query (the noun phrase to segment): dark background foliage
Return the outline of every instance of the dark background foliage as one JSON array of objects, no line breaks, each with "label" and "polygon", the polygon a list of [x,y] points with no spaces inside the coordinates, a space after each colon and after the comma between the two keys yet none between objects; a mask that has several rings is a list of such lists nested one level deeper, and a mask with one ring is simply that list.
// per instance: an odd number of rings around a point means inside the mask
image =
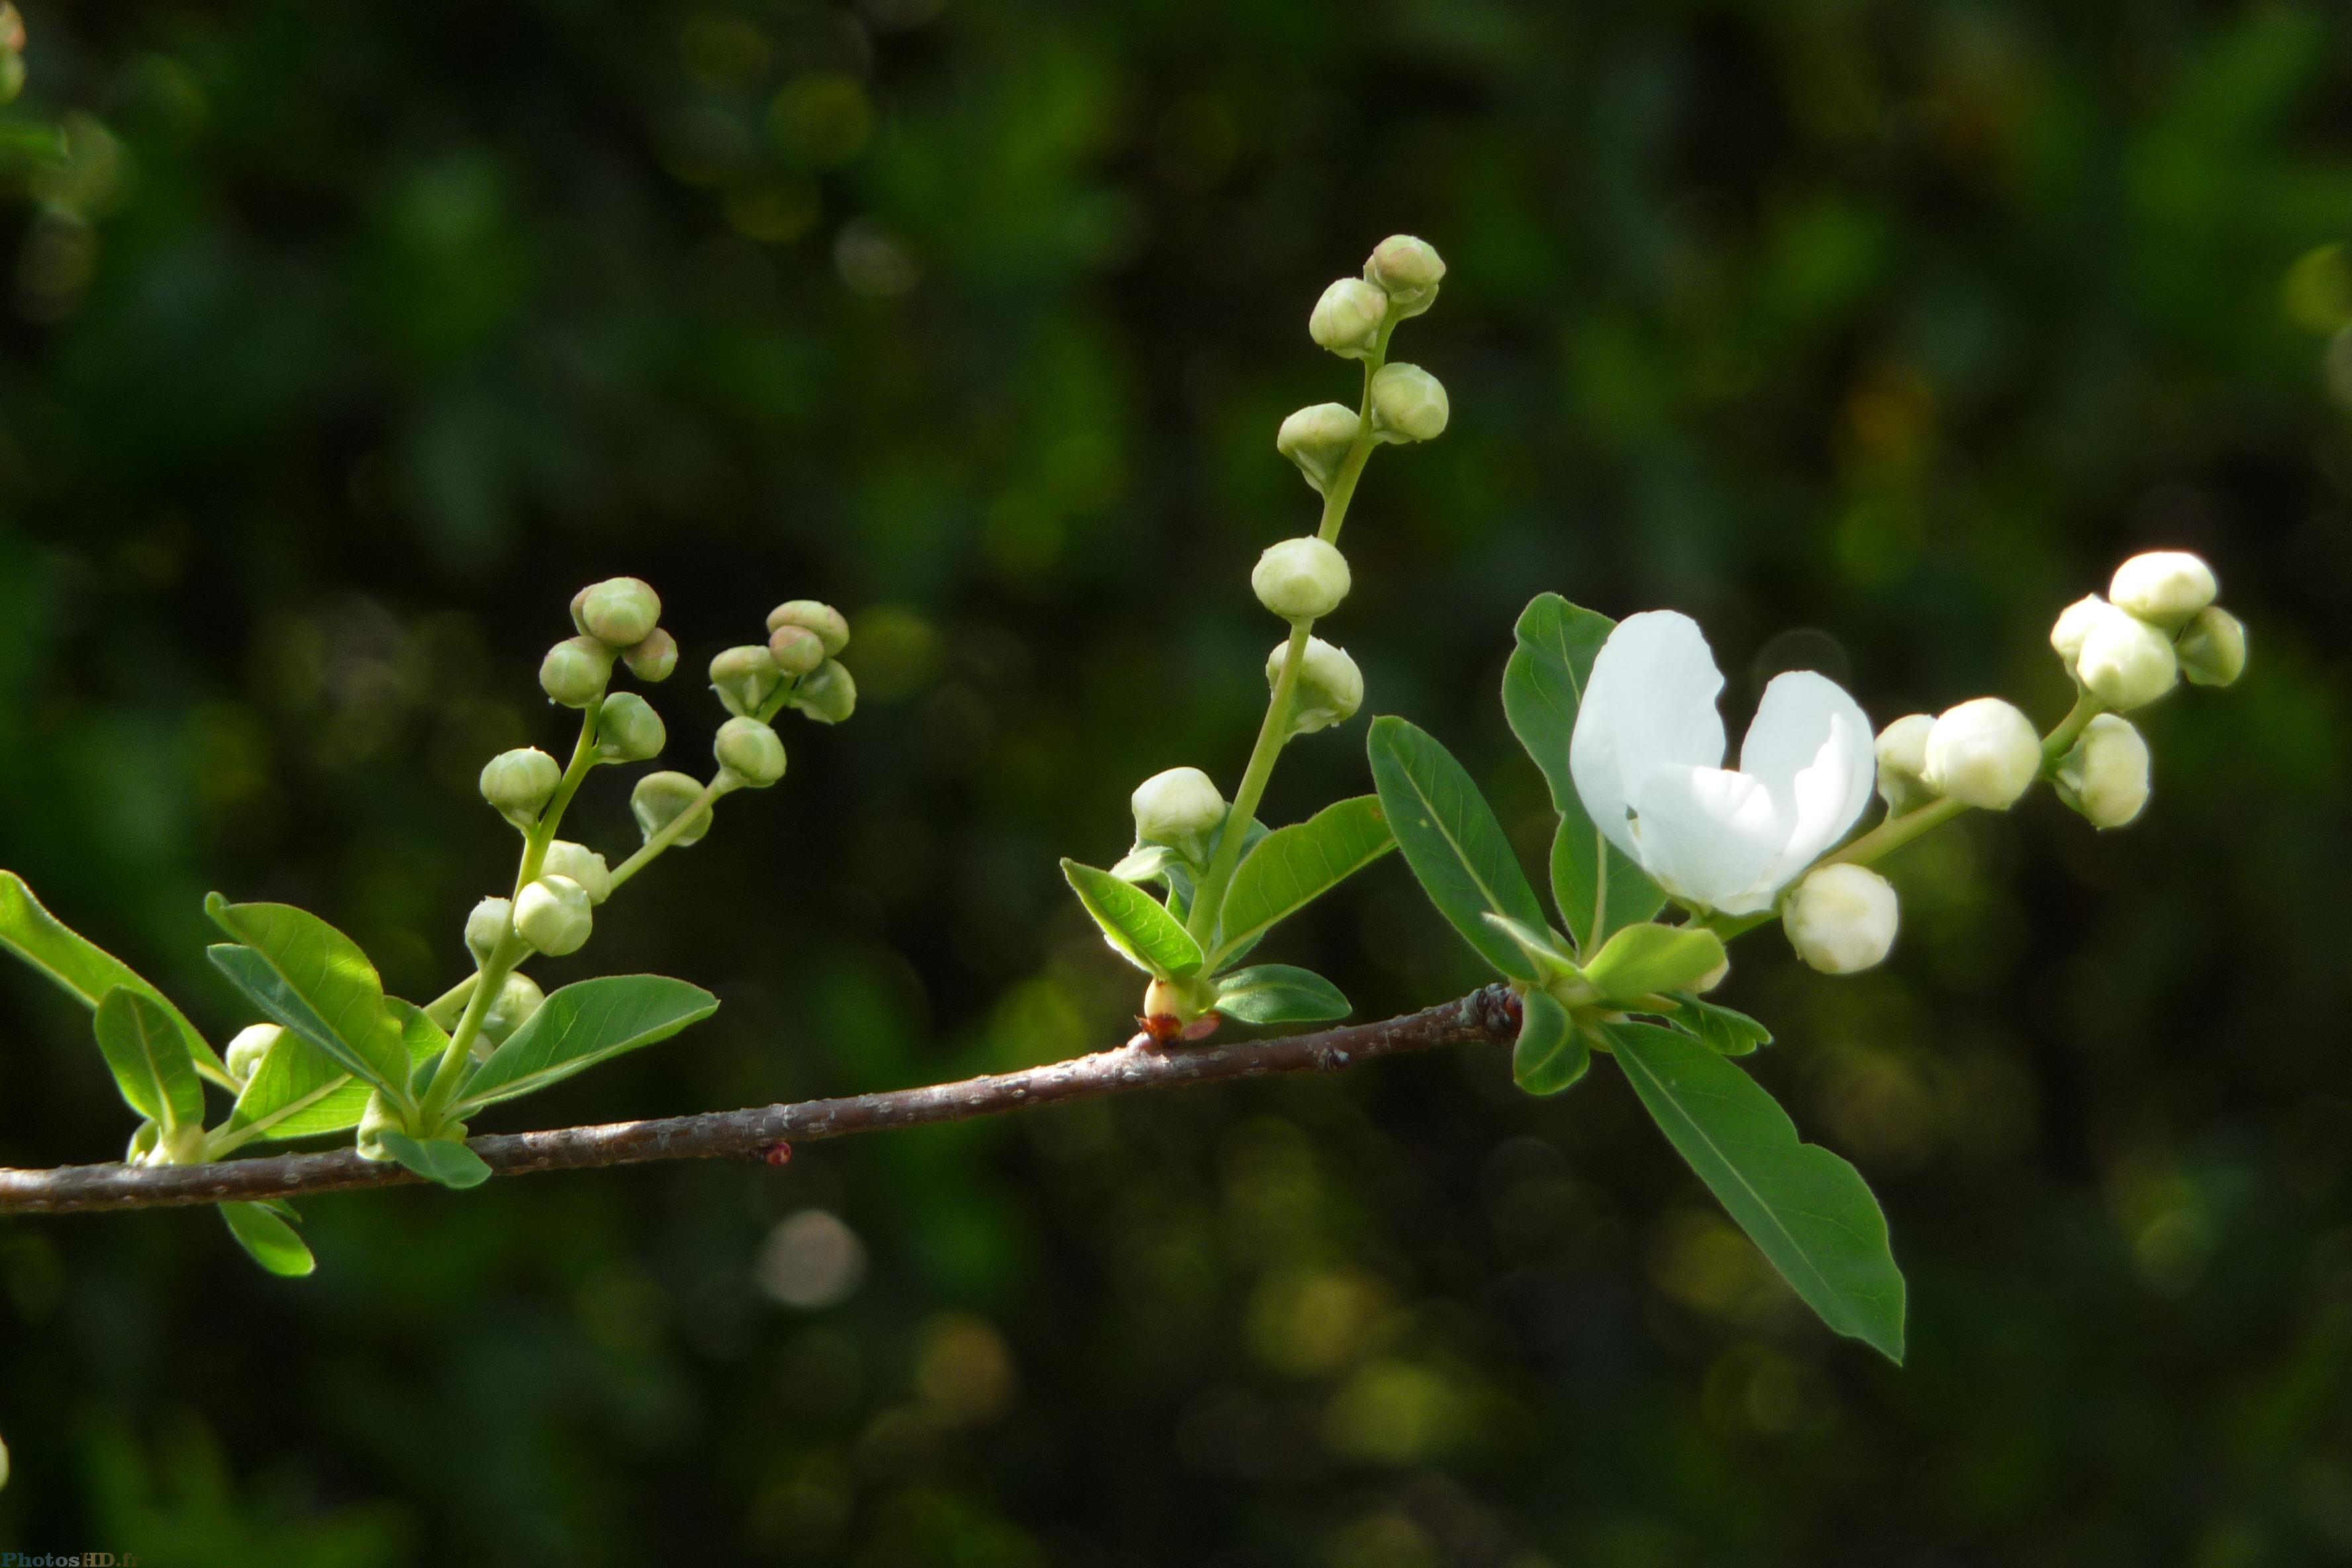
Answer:
[{"label": "dark background foliage", "polygon": [[[1244,587],[1257,550],[1307,525],[1313,499],[1270,447],[1281,415],[1355,384],[1302,331],[1316,293],[1392,229],[1431,237],[1454,266],[1439,308],[1399,340],[1453,390],[1445,438],[1377,458],[1348,535],[1357,592],[1328,628],[1364,665],[1371,710],[1412,715],[1467,759],[1537,858],[1543,793],[1504,728],[1496,688],[1517,607],[1547,587],[1612,613],[1671,604],[1705,619],[1743,710],[1775,668],[1826,668],[1880,719],[1997,690],[2053,719],[2066,701],[2046,626],[2134,547],[2203,550],[2255,636],[2253,676],[2150,710],[2159,783],[2139,828],[2097,837],[2045,796],[1907,851],[1897,961],[1846,983],[1800,971],[1769,931],[1742,944],[1729,994],[1781,1033],[1752,1068],[1881,1191],[1912,1286],[1913,1358],[1899,1373],[1818,1327],[1717,1213],[1607,1068],[1558,1101],[1519,1098],[1494,1050],[802,1149],[791,1167],[656,1168],[314,1201],[315,1279],[268,1279],[198,1211],[0,1224],[0,1535],[11,1549],[135,1551],[148,1563],[841,1562],[872,1564],[2266,1564],[2352,1558],[2352,1071],[2344,1034],[2352,448],[2326,367],[2352,297],[2352,37],[2331,5],[1148,3],[432,0],[403,5],[145,4],[31,9],[32,109],[87,114],[67,170],[17,174],[0,366],[0,859],[223,1036],[248,1020],[202,960],[204,891],[304,901],[362,940],[398,994],[425,997],[462,973],[461,916],[509,876],[511,836],[473,793],[490,751],[569,742],[530,679],[576,585],[620,571],[656,583],[688,663],[656,698],[690,768],[718,713],[695,672],[786,595],[847,607],[865,707],[840,730],[788,729],[793,773],[607,906],[590,950],[542,975],[654,968],[718,990],[715,1021],[496,1118],[484,1130],[757,1103],[1054,1058],[1119,1038],[1135,989],[1060,887],[1055,856],[1115,857],[1136,780],[1179,763],[1239,773],[1276,630]],[[0,978],[0,1162],[107,1158],[130,1132],[78,1012],[16,972]],[[1278,941],[1379,1016],[1466,989],[1476,965],[1390,861]],[[1360,721],[1295,748],[1268,803],[1275,821],[1367,786]],[[625,781],[600,775],[576,817],[593,843],[628,847]]]}]

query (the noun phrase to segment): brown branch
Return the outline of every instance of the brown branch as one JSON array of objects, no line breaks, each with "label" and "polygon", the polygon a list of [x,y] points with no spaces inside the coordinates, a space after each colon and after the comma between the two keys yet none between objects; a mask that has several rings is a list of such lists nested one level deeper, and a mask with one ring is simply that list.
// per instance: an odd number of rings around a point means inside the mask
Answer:
[{"label": "brown branch", "polygon": [[[780,1142],[816,1141],[867,1131],[966,1120],[1030,1106],[1201,1082],[1285,1073],[1334,1071],[1370,1059],[1446,1046],[1513,1038],[1518,1023],[1510,992],[1498,984],[1410,1016],[1303,1035],[1200,1047],[1128,1046],[1051,1065],[935,1086],[723,1112],[473,1138],[468,1144],[499,1175],[698,1158],[756,1156]],[[30,1170],[0,1168],[0,1213],[49,1213],[215,1204],[412,1184],[420,1180],[394,1163],[369,1162],[350,1148],[184,1166],[134,1167],[113,1163]]]}]

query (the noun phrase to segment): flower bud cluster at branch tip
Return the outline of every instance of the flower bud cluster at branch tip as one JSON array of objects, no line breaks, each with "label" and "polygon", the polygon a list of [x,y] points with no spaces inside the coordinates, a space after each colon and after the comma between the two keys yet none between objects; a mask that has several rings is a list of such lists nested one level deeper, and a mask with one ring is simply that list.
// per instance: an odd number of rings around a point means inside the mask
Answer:
[{"label": "flower bud cluster at branch tip", "polygon": [[1413,236],[1398,235],[1390,237],[1376,247],[1364,266],[1364,279],[1385,292],[1391,319],[1403,320],[1423,312],[1433,303],[1447,268],[1435,248]]},{"label": "flower bud cluster at branch tip", "polygon": [[1290,621],[1313,620],[1331,614],[1343,602],[1352,584],[1348,562],[1337,547],[1313,535],[1281,542],[1265,550],[1251,574],[1252,586],[1262,605],[1276,616]]},{"label": "flower bud cluster at branch tip", "polygon": [[2040,772],[2042,759],[2041,738],[2025,713],[2000,699],[1980,698],[1957,705],[1935,720],[1925,741],[1922,776],[1928,788],[1969,806],[1989,810],[2006,810],[2026,793]]},{"label": "flower bud cluster at branch tip", "polygon": [[241,1085],[248,1083],[262,1059],[286,1031],[278,1025],[263,1023],[247,1026],[232,1037],[224,1054],[224,1064],[230,1077]]},{"label": "flower bud cluster at branch tip", "polygon": [[1879,732],[1875,743],[1878,795],[1885,801],[1889,816],[1899,816],[1931,802],[1937,794],[1925,781],[1927,741],[1936,722],[1933,716],[1922,713],[1907,715],[1890,723]]},{"label": "flower bud cluster at branch tip", "polygon": [[847,646],[851,637],[845,618],[833,606],[815,600],[793,600],[779,605],[768,614],[767,626],[772,635],[786,626],[795,626],[807,630],[819,637],[824,658],[837,658]]},{"label": "flower bud cluster at branch tip", "polygon": [[757,718],[736,716],[722,723],[714,740],[714,757],[719,765],[734,773],[751,788],[763,788],[777,783],[786,772],[787,760],[784,747],[770,724]]},{"label": "flower bud cluster at branch tip", "polygon": [[597,716],[598,759],[610,763],[646,762],[660,753],[667,742],[666,725],[646,699],[631,691],[607,696]]},{"label": "flower bud cluster at branch tip", "polygon": [[1391,443],[1418,442],[1434,439],[1445,430],[1451,411],[1446,391],[1433,374],[1411,363],[1391,363],[1384,366],[1373,376],[1370,390],[1372,428],[1379,439]]},{"label": "flower bud cluster at branch tip", "polygon": [[1299,409],[1286,418],[1277,433],[1276,449],[1299,468],[1310,486],[1319,493],[1327,493],[1362,428],[1362,421],[1357,411],[1339,403],[1326,403]]},{"label": "flower bud cluster at branch tip", "polygon": [[[1301,661],[1290,727],[1293,735],[1314,732],[1348,720],[1360,708],[1364,693],[1363,679],[1354,660],[1340,647],[1319,637],[1309,637]],[[1268,658],[1266,671],[1270,689],[1278,682],[1287,649],[1287,642],[1276,645]]]},{"label": "flower bud cluster at branch tip", "polygon": [[630,648],[645,642],[657,628],[661,606],[659,597],[649,584],[635,577],[615,577],[590,585],[574,597],[572,608],[574,624],[581,632],[615,649]]},{"label": "flower bud cluster at branch tip", "polygon": [[2109,599],[2117,608],[2168,633],[2177,633],[2197,613],[2214,602],[2219,585],[2211,568],[2197,555],[2182,552],[2164,551],[2138,554],[2123,563],[2111,579]]},{"label": "flower bud cluster at branch tip", "polygon": [[1208,840],[1226,816],[1229,807],[1212,779],[1201,769],[1187,766],[1167,770],[1146,780],[1132,794],[1130,802],[1138,843],[1166,845],[1196,863],[1205,859]]},{"label": "flower bud cluster at branch tip", "polygon": [[2210,567],[2194,553],[2161,550],[2133,556],[2116,569],[2106,598],[2093,595],[2066,607],[2052,628],[2052,646],[2081,687],[2105,709],[2129,711],[2164,696],[2184,676],[2195,684],[2222,686],[2234,682],[2244,668],[2245,642],[2242,624],[2213,603],[2219,584]]},{"label": "flower bud cluster at branch tip", "polygon": [[1890,952],[1899,924],[1898,900],[1893,886],[1876,872],[1857,865],[1839,863],[1820,867],[1808,874],[1787,898],[1782,910],[1785,931],[1800,958],[1813,969],[1834,975],[1851,974],[1877,965]]},{"label": "flower bud cluster at branch tip", "polygon": [[1368,359],[1377,352],[1389,305],[1388,296],[1376,285],[1356,279],[1341,279],[1328,286],[1310,313],[1309,334],[1318,345],[1344,358]]},{"label": "flower bud cluster at branch tip", "polygon": [[515,900],[513,921],[518,932],[535,951],[555,957],[568,955],[584,945],[593,931],[593,910],[588,893],[577,881],[559,874],[545,874],[523,888]]},{"label": "flower bud cluster at branch tip", "polygon": [[2139,816],[2150,797],[2151,753],[2143,735],[2129,721],[2114,714],[2094,716],[2055,772],[2054,785],[2061,798],[2099,829],[2125,826]]},{"label": "flower bud cluster at branch tip", "polygon": [[501,753],[486,764],[479,777],[480,791],[487,802],[511,820],[534,820],[560,784],[562,770],[551,755],[535,748],[520,748]]}]

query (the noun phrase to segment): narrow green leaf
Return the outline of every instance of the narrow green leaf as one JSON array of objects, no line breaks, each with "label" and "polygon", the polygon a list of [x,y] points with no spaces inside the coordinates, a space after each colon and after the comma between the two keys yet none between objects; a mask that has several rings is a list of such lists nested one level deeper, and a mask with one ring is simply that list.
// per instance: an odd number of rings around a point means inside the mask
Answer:
[{"label": "narrow green leaf", "polygon": [[1607,617],[1547,592],[1530,602],[1517,623],[1516,646],[1502,683],[1504,704],[1511,728],[1546,778],[1559,821],[1549,858],[1555,900],[1580,952],[1588,951],[1618,928],[1649,919],[1664,904],[1664,894],[1640,868],[1601,837],[1577,794],[1570,768],[1570,745],[1592,662],[1615,624]]},{"label": "narrow green leaf", "polygon": [[1758,1020],[1743,1013],[1682,991],[1666,994],[1680,1005],[1674,1021],[1686,1027],[1711,1048],[1725,1056],[1745,1056],[1773,1041],[1769,1030]]},{"label": "narrow green leaf", "polygon": [[1556,932],[1548,928],[1538,929],[1489,910],[1482,919],[1510,939],[1536,967],[1539,976],[1547,982],[1555,977],[1581,974],[1572,956],[1566,951]]},{"label": "narrow green leaf", "polygon": [[310,1249],[288,1222],[292,1211],[289,1205],[232,1201],[219,1205],[220,1214],[233,1237],[256,1263],[272,1274],[292,1279],[312,1274],[317,1264]]},{"label": "narrow green leaf", "polygon": [[719,1002],[709,992],[682,981],[654,975],[603,976],[563,987],[548,996],[537,1012],[479,1066],[461,1088],[454,1114],[462,1118],[481,1107],[538,1090],[611,1058],[667,1038],[715,1012]]},{"label": "narrow green leaf", "polygon": [[125,1100],[135,1112],[158,1122],[165,1138],[181,1127],[201,1126],[205,1117],[204,1089],[174,1018],[165,1008],[140,992],[118,985],[102,995],[93,1019],[98,1044]]},{"label": "narrow green leaf", "polygon": [[1643,923],[1626,927],[1612,935],[1585,966],[1585,977],[1603,1000],[1630,1003],[1649,994],[1683,990],[1721,965],[1726,959],[1722,942],[1714,932],[1701,929]]},{"label": "narrow green leaf", "polygon": [[1884,1214],[1859,1173],[1832,1152],[1801,1142],[1788,1115],[1745,1071],[1689,1035],[1657,1026],[1629,1023],[1608,1027],[1617,1058],[1642,1100],[1670,1141],[1789,1282],[1834,1331],[1864,1341],[1898,1364],[1904,1356],[1905,1282],[1891,1253]]},{"label": "narrow green leaf", "polygon": [[239,948],[216,945],[207,950],[214,962],[268,1017],[301,1035],[347,1069],[405,1103],[409,1058],[374,969],[357,944],[324,921],[292,906],[268,903],[229,904],[216,892],[206,899],[207,913],[259,963],[237,956]]},{"label": "narrow green leaf", "polygon": [[1513,1076],[1519,1088],[1533,1096],[1550,1096],[1566,1090],[1585,1076],[1591,1056],[1580,1031],[1575,1027],[1567,1008],[1547,992],[1536,989],[1522,994],[1522,1025],[1512,1053]]},{"label": "narrow green leaf", "polygon": [[1540,930],[1546,924],[1541,908],[1495,815],[1465,771],[1436,740],[1401,718],[1382,715],[1370,725],[1368,750],[1380,799],[1402,853],[1433,904],[1479,953],[1505,975],[1531,983],[1539,978],[1536,966],[1516,942],[1482,918],[1490,911]]},{"label": "narrow green leaf", "polygon": [[173,1020],[199,1071],[226,1088],[236,1087],[216,1052],[170,1000],[121,962],[67,927],[42,906],[23,879],[12,872],[0,870],[0,944],[93,1011],[108,991],[120,987],[141,994],[163,1008]]},{"label": "narrow green leaf", "polygon": [[1305,822],[1276,829],[1265,836],[1239,863],[1228,889],[1218,922],[1217,952],[1245,947],[1278,923],[1390,851],[1395,843],[1378,797],[1361,796],[1335,803]]},{"label": "narrow green leaf", "polygon": [[395,1130],[375,1134],[385,1152],[411,1172],[452,1190],[466,1190],[486,1182],[492,1173],[487,1163],[464,1142],[451,1139],[421,1140]]},{"label": "narrow green leaf", "polygon": [[1239,1022],[1255,1025],[1331,1021],[1346,1017],[1351,1010],[1349,1001],[1330,981],[1304,968],[1280,964],[1264,964],[1234,971],[1220,979],[1214,1009]]},{"label": "narrow green leaf", "polygon": [[1104,871],[1066,858],[1060,863],[1066,879],[1111,946],[1140,969],[1161,978],[1178,978],[1197,973],[1204,961],[1200,947],[1174,915],[1150,896]]}]

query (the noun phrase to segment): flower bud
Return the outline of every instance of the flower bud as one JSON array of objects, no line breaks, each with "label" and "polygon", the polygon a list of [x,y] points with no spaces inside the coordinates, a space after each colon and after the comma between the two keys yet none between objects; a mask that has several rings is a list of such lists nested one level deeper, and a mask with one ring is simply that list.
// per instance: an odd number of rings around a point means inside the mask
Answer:
[{"label": "flower bud", "polygon": [[648,684],[656,684],[667,679],[676,667],[678,656],[677,647],[670,633],[657,626],[640,642],[627,648],[622,656],[632,674],[637,679]]},{"label": "flower bud", "polygon": [[822,638],[815,633],[800,625],[787,624],[772,631],[767,645],[772,659],[782,676],[794,679],[811,673],[823,663],[825,654]]},{"label": "flower bud", "polygon": [[2183,551],[2147,552],[2129,558],[2116,570],[2111,582],[2109,598],[2119,608],[2169,633],[2178,631],[2192,616],[2212,603],[2219,588],[2214,574],[2201,558]]},{"label": "flower bud", "polygon": [[592,904],[601,904],[609,897],[611,889],[610,872],[604,856],[576,842],[556,839],[549,845],[542,860],[542,875],[561,875],[579,884],[587,894]]},{"label": "flower bud", "polygon": [[1276,616],[1288,620],[1314,619],[1332,613],[1345,598],[1351,585],[1351,574],[1344,555],[1331,543],[1312,535],[1280,542],[1263,552],[1251,574],[1251,584],[1262,605]]},{"label": "flower bud", "polygon": [[499,993],[485,1011],[471,1051],[477,1059],[483,1058],[523,1025],[545,1001],[541,988],[527,975],[509,972]]},{"label": "flower bud", "polygon": [[633,692],[622,692],[608,697],[600,710],[597,724],[598,754],[605,761],[621,763],[642,762],[658,755],[666,743],[666,728],[660,717],[642,697]]},{"label": "flower bud", "polygon": [[1420,314],[1433,304],[1447,268],[1434,248],[1416,237],[1396,234],[1382,241],[1369,257],[1364,271],[1365,279],[1382,289],[1389,298],[1391,313],[1399,320]]},{"label": "flower bud", "polygon": [[2097,618],[2084,638],[2075,664],[2075,676],[2093,695],[2113,710],[2130,710],[2160,698],[2176,684],[2179,671],[2173,647],[2164,632],[2137,616],[2116,609]]},{"label": "flower bud", "polygon": [[[703,784],[689,775],[672,771],[649,773],[638,781],[631,795],[631,809],[644,837],[650,840],[695,804],[703,793]],[[697,812],[694,819],[670,842],[680,847],[696,843],[708,833],[713,815],[707,804]]]},{"label": "flower bud", "polygon": [[1935,795],[1924,780],[1927,739],[1936,721],[1931,715],[1911,714],[1892,722],[1880,731],[1875,743],[1877,791],[1886,804],[1890,816],[1903,814],[1929,802]]},{"label": "flower bud", "polygon": [[483,898],[469,912],[465,928],[465,942],[478,968],[488,963],[493,952],[510,929],[513,909],[511,901],[504,897]]},{"label": "flower bud", "polygon": [[575,624],[583,632],[614,648],[628,648],[644,641],[657,628],[661,601],[650,585],[639,578],[623,576],[610,579],[588,586],[574,599],[573,613]]},{"label": "flower bud", "polygon": [[2242,621],[2223,609],[2209,605],[2191,618],[2175,643],[2180,671],[2193,684],[2223,688],[2235,682],[2244,670],[2247,656],[2246,632]]},{"label": "flower bud", "polygon": [[370,1095],[358,1125],[355,1137],[356,1152],[364,1159],[374,1162],[383,1162],[393,1158],[381,1142],[382,1132],[403,1131],[400,1116],[379,1089]]},{"label": "flower bud", "polygon": [[2074,672],[2083,643],[2091,629],[2101,618],[2113,612],[2113,607],[2102,596],[2093,594],[2070,605],[2062,612],[2053,624],[2050,637],[2051,644],[2070,674]]},{"label": "flower bud", "polygon": [[756,713],[774,693],[782,677],[766,646],[744,645],[725,649],[712,660],[709,669],[712,686],[725,706],[735,715]]},{"label": "flower bud", "polygon": [[142,1121],[127,1143],[123,1163],[134,1166],[145,1165],[152,1162],[161,1141],[161,1128],[159,1123],[151,1119]]},{"label": "flower bud", "polygon": [[1151,776],[1135,789],[1130,801],[1139,842],[1169,845],[1196,862],[1205,859],[1208,838],[1227,815],[1228,805],[1207,773],[1195,767],[1178,767]]},{"label": "flower bud", "polygon": [[822,640],[824,656],[836,658],[851,640],[849,628],[845,617],[833,606],[815,600],[794,600],[780,605],[771,611],[767,618],[768,628],[772,634],[786,625],[799,626],[815,634]]},{"label": "flower bud", "polygon": [[487,803],[509,816],[535,817],[553,794],[561,781],[562,770],[550,754],[534,748],[520,748],[501,753],[486,764],[479,777],[479,788]]},{"label": "flower bud", "polygon": [[[1319,637],[1309,637],[1303,656],[1294,699],[1291,734],[1311,733],[1350,718],[1360,706],[1364,689],[1360,672],[1352,658],[1341,648]],[[1266,670],[1270,689],[1277,684],[1287,650],[1287,642],[1276,644],[1269,657]]]},{"label": "flower bud", "polygon": [[1348,451],[1360,431],[1361,422],[1358,412],[1339,403],[1325,403],[1297,410],[1284,421],[1277,433],[1276,449],[1299,468],[1312,488],[1319,493],[1326,491],[1343,464]]},{"label": "flower bud", "polygon": [[1372,424],[1377,438],[1391,443],[1428,441],[1444,433],[1451,412],[1448,397],[1439,380],[1416,365],[1400,363],[1384,365],[1372,378],[1370,396]]},{"label": "flower bud", "polygon": [[2016,706],[1993,697],[1962,702],[1936,719],[1927,736],[1922,777],[1929,789],[1971,806],[1990,810],[2008,810],[2030,787],[2042,766],[2041,741],[2031,721]]},{"label": "flower bud", "polygon": [[810,720],[827,724],[839,723],[853,715],[857,699],[856,684],[847,668],[835,659],[829,658],[814,671],[802,679],[793,693],[793,701]]},{"label": "flower bud", "polygon": [[280,1026],[264,1023],[248,1026],[232,1037],[224,1054],[224,1064],[230,1077],[241,1085],[248,1083],[268,1052],[286,1032]]},{"label": "flower bud", "polygon": [[587,892],[579,883],[562,875],[543,875],[522,889],[515,900],[514,921],[518,932],[539,952],[557,958],[575,952],[587,942],[593,929],[593,910]]},{"label": "flower bud", "polygon": [[1317,344],[1344,358],[1360,359],[1369,358],[1377,347],[1381,328],[1388,310],[1388,298],[1379,287],[1358,279],[1342,279],[1328,285],[1310,314],[1309,333]]},{"label": "flower bud", "polygon": [[614,658],[613,649],[599,640],[583,635],[554,645],[546,654],[540,670],[540,682],[550,699],[562,707],[583,708],[602,693],[610,679]]},{"label": "flower bud", "polygon": [[1842,863],[1821,867],[1807,875],[1785,901],[1782,924],[1797,954],[1809,965],[1829,974],[1849,974],[1874,967],[1887,956],[1897,931],[1899,914],[1896,892],[1885,878],[1862,866]]},{"label": "flower bud", "polygon": [[758,719],[739,716],[729,720],[718,730],[714,742],[714,755],[720,766],[730,770],[752,788],[771,786],[783,776],[787,763],[784,748],[771,726]]},{"label": "flower bud", "polygon": [[2060,798],[2101,829],[2124,826],[2139,816],[2150,795],[2150,751],[2144,738],[2130,721],[2112,713],[2095,715],[2056,772],[2054,785]]}]

